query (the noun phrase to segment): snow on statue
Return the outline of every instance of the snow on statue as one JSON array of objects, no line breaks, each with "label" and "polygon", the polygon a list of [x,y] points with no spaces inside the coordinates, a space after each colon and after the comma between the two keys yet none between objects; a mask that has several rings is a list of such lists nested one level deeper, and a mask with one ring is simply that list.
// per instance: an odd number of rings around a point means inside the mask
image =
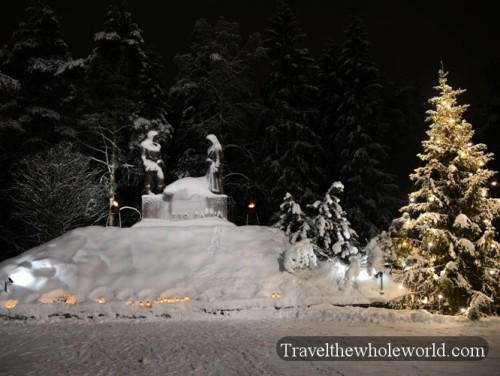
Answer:
[{"label": "snow on statue", "polygon": [[157,131],[152,130],[148,132],[147,137],[144,141],[141,142],[142,152],[141,158],[145,168],[145,181],[144,194],[153,194],[151,191],[151,185],[155,174],[157,178],[157,191],[161,193],[164,187],[164,175],[161,166],[163,162],[161,158],[161,146],[158,141],[159,136]]},{"label": "snow on statue", "polygon": [[211,134],[206,137],[212,144],[207,151],[207,157],[206,161],[208,165],[207,172],[206,176],[207,176],[209,186],[209,190],[214,193],[223,194],[223,188],[222,179],[223,175],[222,166],[222,162],[223,156],[222,147],[216,136]]}]

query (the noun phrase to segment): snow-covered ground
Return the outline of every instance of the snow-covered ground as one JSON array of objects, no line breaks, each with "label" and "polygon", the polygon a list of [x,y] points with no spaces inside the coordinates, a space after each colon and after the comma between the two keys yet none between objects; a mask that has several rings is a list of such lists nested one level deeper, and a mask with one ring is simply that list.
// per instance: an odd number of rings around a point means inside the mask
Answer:
[{"label": "snow-covered ground", "polygon": [[[402,312],[373,308],[331,307],[319,306],[290,312],[280,318],[241,319],[207,314],[205,320],[182,321],[159,317],[152,319],[111,318],[97,315],[93,318],[67,318],[56,316],[43,320],[0,320],[0,375],[7,375],[379,375],[500,375],[500,319],[496,318],[473,322],[463,319],[413,312]],[[445,336],[481,336],[489,342],[489,353],[486,359],[479,361],[285,361],[277,355],[276,346],[279,339],[286,336],[367,336],[411,336],[422,335]]]}]

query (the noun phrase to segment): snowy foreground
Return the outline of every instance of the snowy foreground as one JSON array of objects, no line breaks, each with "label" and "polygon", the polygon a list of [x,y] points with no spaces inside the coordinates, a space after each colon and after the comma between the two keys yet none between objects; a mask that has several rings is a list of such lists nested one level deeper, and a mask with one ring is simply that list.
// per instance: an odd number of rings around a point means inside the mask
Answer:
[{"label": "snowy foreground", "polygon": [[[160,317],[153,319],[111,318],[97,315],[93,319],[57,316],[44,320],[0,320],[0,375],[270,375],[500,375],[500,318],[495,318],[473,323],[462,318],[445,317],[418,312],[387,311],[386,309],[318,306],[303,310],[278,311],[281,319],[259,318],[263,313],[255,312],[256,319],[227,318],[220,315],[207,315],[205,320],[181,321]],[[277,340],[285,336],[398,336],[430,335],[437,336],[481,336],[489,342],[489,353],[486,359],[479,361],[301,361],[290,362],[280,359],[276,351]],[[245,316],[253,316],[248,311]]]},{"label": "snowy foreground", "polygon": [[[384,294],[380,290],[380,281],[362,267],[350,269],[338,263],[322,263],[289,273],[290,244],[280,231],[260,226],[236,226],[219,218],[206,218],[190,221],[169,222],[154,220],[142,221],[138,226],[128,229],[94,227],[80,228],[0,264],[0,282],[11,280],[0,293],[0,375],[253,375],[257,374],[274,375],[359,375],[500,375],[500,317],[471,322],[464,318],[433,315],[423,311],[400,311],[372,307],[402,293],[400,287],[384,275]],[[286,336],[481,336],[489,342],[489,355],[480,361],[284,361],[277,355],[276,347],[279,339]]]}]

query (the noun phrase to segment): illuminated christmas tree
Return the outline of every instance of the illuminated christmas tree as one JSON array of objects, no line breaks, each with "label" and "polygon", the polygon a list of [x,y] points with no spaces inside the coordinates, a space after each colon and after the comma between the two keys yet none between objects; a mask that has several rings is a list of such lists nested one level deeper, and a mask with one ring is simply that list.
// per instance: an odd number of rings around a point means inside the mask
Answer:
[{"label": "illuminated christmas tree", "polygon": [[430,137],[423,143],[423,152],[419,156],[423,163],[410,177],[416,189],[409,196],[409,204],[401,208],[402,216],[393,222],[389,232],[391,256],[401,282],[410,292],[395,303],[401,307],[423,308],[444,313],[464,313],[473,318],[498,311],[500,266],[499,245],[494,239],[495,229],[491,222],[499,216],[499,200],[489,197],[489,185],[497,185],[492,179],[496,172],[485,168],[494,155],[486,152],[486,144],[473,144],[474,129],[461,117],[469,105],[457,105],[457,97],[465,90],[453,90],[447,83],[447,74],[440,70],[439,75],[438,95],[429,101],[435,109],[427,111],[430,127],[426,134]]}]

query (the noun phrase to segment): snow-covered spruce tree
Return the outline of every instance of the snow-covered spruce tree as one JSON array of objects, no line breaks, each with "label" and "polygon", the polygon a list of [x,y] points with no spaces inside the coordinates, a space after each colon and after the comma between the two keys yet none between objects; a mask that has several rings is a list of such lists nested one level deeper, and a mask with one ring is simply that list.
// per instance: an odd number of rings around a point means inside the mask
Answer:
[{"label": "snow-covered spruce tree", "polygon": [[495,230],[491,222],[499,216],[499,201],[488,196],[488,185],[496,173],[485,166],[492,158],[492,154],[486,153],[486,145],[473,143],[474,132],[471,125],[461,118],[468,105],[457,105],[457,96],[465,90],[453,90],[447,83],[447,74],[440,70],[439,75],[438,95],[429,101],[435,108],[426,112],[431,125],[427,133],[429,138],[423,142],[423,153],[418,155],[425,165],[416,169],[410,177],[416,189],[410,196],[410,203],[401,209],[402,215],[390,228],[390,248],[393,253],[393,262],[400,268],[399,277],[403,283],[411,292],[396,303],[406,308],[424,308],[451,314],[466,312],[469,317],[476,318],[482,313],[492,313],[495,308],[498,312],[500,267],[499,244],[494,240]]},{"label": "snow-covered spruce tree", "polygon": [[336,102],[337,120],[334,126],[330,127],[335,136],[329,151],[334,153],[337,149],[337,167],[338,175],[336,179],[342,181],[345,186],[343,197],[343,206],[347,213],[347,217],[358,233],[361,242],[365,243],[389,225],[394,215],[395,204],[394,195],[396,190],[395,177],[383,171],[383,162],[386,157],[386,147],[381,140],[388,126],[379,119],[379,109],[381,94],[381,86],[377,80],[378,71],[370,56],[370,46],[362,23],[357,19],[352,19],[346,31],[346,39],[340,49],[337,62],[340,91]]},{"label": "snow-covered spruce tree", "polygon": [[270,216],[277,212],[282,198],[286,191],[290,193],[303,208],[314,201],[314,193],[318,189],[323,176],[320,165],[322,150],[316,128],[317,112],[314,108],[314,101],[318,92],[313,79],[317,68],[307,49],[296,47],[305,36],[299,31],[295,18],[285,1],[278,1],[270,26],[267,30],[267,37],[263,43],[269,57],[270,71],[264,79],[263,90],[263,101],[265,108],[263,115],[262,158],[264,184],[268,192],[268,208]]},{"label": "snow-covered spruce tree", "polygon": [[318,248],[318,252],[321,256],[332,259],[336,257],[344,262],[349,262],[351,256],[357,255],[359,251],[357,236],[356,232],[351,229],[345,213],[339,203],[340,201],[337,196],[343,191],[343,185],[339,182],[334,182],[326,193],[322,201],[318,201],[313,205],[317,211],[317,216],[313,219],[314,233],[314,242]]},{"label": "snow-covered spruce tree", "polygon": [[59,21],[54,12],[43,0],[35,0],[27,7],[25,20],[20,23],[17,30],[12,35],[11,47],[5,46],[0,52],[0,69],[6,74],[17,80],[20,85],[20,91],[16,94],[17,110],[15,116],[25,132],[20,142],[24,152],[35,151],[52,144],[57,138],[57,128],[61,122],[60,110],[63,105],[66,93],[64,83],[56,74],[59,68],[71,59],[68,48],[62,37]]},{"label": "snow-covered spruce tree", "polygon": [[345,263],[349,263],[352,257],[359,253],[358,241],[356,233],[350,227],[349,223],[346,218],[345,213],[339,203],[340,201],[337,195],[343,191],[343,185],[339,182],[334,182],[326,193],[322,201],[316,201],[309,209],[307,213],[303,212],[300,205],[294,200],[290,193],[286,194],[280,207],[280,218],[275,226],[283,231],[287,236],[292,244],[305,239],[310,239],[314,247],[314,251],[320,259],[337,259]]},{"label": "snow-covered spruce tree", "polygon": [[[217,136],[224,148],[225,173],[224,182],[226,193],[237,202],[247,203],[248,197],[244,197],[255,185],[254,172],[258,163],[255,154],[257,147],[257,130],[255,125],[259,107],[252,98],[254,69],[266,56],[261,46],[260,37],[256,34],[251,35],[246,43],[242,45],[238,23],[228,21],[221,17],[213,26],[203,19],[197,20],[194,26],[190,52],[175,57],[179,72],[176,81],[170,91],[170,97],[174,112],[174,120],[176,127],[174,149],[178,162],[173,172],[174,178],[203,175],[206,170],[206,150],[208,146],[206,136],[211,133]],[[233,221],[244,220],[246,206],[231,212]]]},{"label": "snow-covered spruce tree", "polygon": [[[171,137],[172,127],[167,121],[168,108],[159,76],[159,68],[156,60],[146,48],[140,28],[132,21],[131,14],[127,11],[125,2],[117,2],[111,6],[102,30],[94,35],[96,47],[85,63],[85,83],[82,89],[84,105],[81,116],[83,120],[79,139],[89,147],[95,160],[103,165],[111,205],[121,187],[133,188],[135,180],[128,179],[135,172],[142,174],[142,166],[139,158],[138,143],[152,127],[159,132],[161,141],[165,142]],[[113,225],[113,218],[111,214],[108,223]]]},{"label": "snow-covered spruce tree", "polygon": [[292,244],[304,239],[313,237],[313,234],[311,233],[310,220],[303,212],[299,204],[295,202],[291,194],[287,192],[280,206],[280,214],[279,219],[275,226],[284,232]]}]

